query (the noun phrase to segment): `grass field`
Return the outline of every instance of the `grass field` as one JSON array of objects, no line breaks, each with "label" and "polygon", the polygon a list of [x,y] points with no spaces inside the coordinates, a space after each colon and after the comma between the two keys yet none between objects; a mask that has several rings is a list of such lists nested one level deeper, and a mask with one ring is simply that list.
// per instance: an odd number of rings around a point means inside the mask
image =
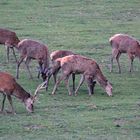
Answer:
[{"label": "grass field", "polygon": [[[95,94],[89,98],[85,83],[79,90],[79,95],[70,97],[63,82],[61,84],[56,95],[52,97],[51,93],[53,88],[53,79],[50,83],[48,91],[42,91],[35,105],[35,112],[32,114],[28,114],[25,109],[23,104],[15,98],[12,99],[17,113],[16,115],[5,114],[0,114],[0,140],[16,140],[14,139],[21,140],[140,140],[140,95],[139,91],[140,83],[140,63],[138,59],[135,60],[134,65],[134,72],[130,74],[128,70],[129,63],[126,55],[122,55],[120,60],[122,71],[121,75],[117,73],[117,66],[115,62],[113,73],[109,73],[109,69],[111,49],[110,45],[108,41],[109,37],[116,33],[126,33],[140,39],[140,4],[139,0],[58,0],[0,0],[0,27],[10,29],[16,32],[20,39],[29,38],[38,40],[48,45],[50,51],[61,49],[71,50],[82,55],[93,58],[102,66],[102,70],[104,74],[113,85],[113,97],[109,97],[98,84],[95,88]],[[37,79],[37,64],[34,60],[31,64],[31,69],[35,80],[29,80],[24,63],[20,69],[20,79],[18,81],[25,89],[33,94],[38,84],[42,83],[42,79]],[[14,57],[10,54],[10,63],[6,63],[5,48],[1,44],[0,49],[0,70],[9,72],[15,76],[16,70],[16,65],[14,61]],[[5,109],[9,107],[8,101],[6,103]],[[77,82],[78,85],[79,76],[76,76]],[[2,96],[0,96],[0,103],[2,100]]]}]

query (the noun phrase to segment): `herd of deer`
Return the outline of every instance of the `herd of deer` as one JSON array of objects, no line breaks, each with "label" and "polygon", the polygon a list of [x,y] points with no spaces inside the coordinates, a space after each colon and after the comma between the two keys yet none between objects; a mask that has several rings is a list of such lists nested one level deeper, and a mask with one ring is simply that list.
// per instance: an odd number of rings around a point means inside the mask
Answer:
[{"label": "herd of deer", "polygon": [[[14,77],[8,73],[4,72],[0,72],[0,91],[3,95],[2,105],[0,111],[3,113],[6,96],[11,106],[12,111],[10,112],[15,113],[14,106],[13,108],[11,95],[15,96],[23,102],[28,112],[33,112],[34,110],[33,105],[35,101],[40,89],[48,88],[49,80],[51,76],[53,76],[55,85],[51,94],[55,94],[57,88],[61,81],[64,80],[70,96],[73,94],[77,95],[78,90],[85,80],[87,84],[89,96],[90,95],[94,94],[94,87],[97,81],[100,86],[104,89],[109,96],[112,96],[112,86],[103,74],[99,66],[95,60],[76,54],[70,51],[65,50],[61,50],[55,51],[49,54],[48,47],[41,43],[34,40],[26,39],[20,41],[15,32],[5,29],[0,29],[0,44],[5,44],[7,51],[7,58],[9,63],[9,49],[12,49],[15,59],[17,63],[16,72],[16,78],[19,79],[19,69],[20,65],[24,60],[30,77],[32,79],[32,75],[29,68],[29,64],[32,59],[37,60],[39,65],[38,78],[42,75],[43,82],[39,85],[35,91],[34,96],[25,91],[16,81]],[[130,60],[130,73],[133,69],[133,61],[135,57],[140,57],[140,45],[139,41],[132,37],[125,34],[116,34],[110,38],[109,41],[112,47],[111,67],[110,70],[112,73],[113,61],[114,57],[117,62],[119,69],[119,73],[121,73],[120,65],[119,60],[121,53],[127,53]],[[75,90],[75,74],[81,74],[81,78],[79,84]],[[72,74],[73,86],[73,91],[70,90],[69,83],[69,78]],[[18,51],[20,55],[19,61],[17,60],[14,49],[15,47]],[[60,69],[62,70],[61,76],[57,79],[57,75]],[[51,62],[48,61],[51,59]]]}]

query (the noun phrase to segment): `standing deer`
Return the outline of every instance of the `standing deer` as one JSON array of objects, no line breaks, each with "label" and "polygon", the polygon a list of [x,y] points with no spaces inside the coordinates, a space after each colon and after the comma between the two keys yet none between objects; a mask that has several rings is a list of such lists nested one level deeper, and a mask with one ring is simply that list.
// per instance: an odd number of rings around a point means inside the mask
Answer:
[{"label": "standing deer", "polygon": [[115,58],[117,62],[119,70],[119,73],[121,73],[120,62],[119,64],[119,59],[122,53],[127,53],[130,61],[130,67],[129,71],[131,72],[133,69],[133,61],[135,57],[139,57],[140,59],[140,45],[139,41],[132,37],[125,34],[116,34],[110,38],[109,41],[112,47],[112,51],[111,64],[110,72],[112,72],[113,66],[113,59]]},{"label": "standing deer", "polygon": [[16,55],[15,56],[14,46],[15,48],[20,41],[17,36],[16,33],[7,29],[4,29],[0,28],[0,44],[4,44],[6,48],[7,52],[7,59],[9,63],[9,49],[12,49],[14,57],[15,57],[16,62],[17,62]]},{"label": "standing deer", "polygon": [[102,73],[98,65],[94,60],[78,55],[70,55],[62,58],[58,58],[57,61],[58,64],[59,62],[61,67],[62,73],[62,74],[58,80],[57,81],[52,92],[52,94],[55,94],[57,88],[61,81],[64,80],[69,93],[69,95],[73,95],[72,94],[70,90],[68,81],[69,77],[72,73],[78,74],[82,74],[82,77],[78,86],[75,92],[75,95],[77,95],[77,92],[80,87],[84,81],[85,80],[87,84],[89,93],[89,95],[93,94],[93,87],[94,89],[93,81],[95,80],[105,89],[106,93],[110,96],[112,96],[112,87],[111,85]]},{"label": "standing deer", "polygon": [[[48,47],[45,45],[36,41],[28,39],[23,39],[25,40],[20,41],[18,44],[17,48],[20,54],[20,58],[17,64],[16,73],[16,77],[18,80],[19,76],[19,69],[20,65],[23,61],[25,58],[25,63],[29,74],[31,79],[32,79],[32,75],[29,68],[29,64],[32,58],[33,59],[34,59],[38,61],[39,66],[42,71],[47,68],[49,67],[49,54]],[[38,79],[39,77],[39,72],[38,74]]]},{"label": "standing deer", "polygon": [[2,103],[1,112],[3,112],[5,100],[7,96],[7,98],[11,106],[12,112],[12,113],[16,113],[15,112],[13,105],[11,96],[14,96],[23,102],[25,106],[27,111],[29,112],[33,112],[34,110],[33,104],[37,97],[38,93],[39,90],[44,88],[45,82],[39,85],[35,91],[34,96],[31,95],[27,92],[18,84],[13,76],[8,73],[4,72],[0,72],[0,91],[3,95],[3,99]]}]

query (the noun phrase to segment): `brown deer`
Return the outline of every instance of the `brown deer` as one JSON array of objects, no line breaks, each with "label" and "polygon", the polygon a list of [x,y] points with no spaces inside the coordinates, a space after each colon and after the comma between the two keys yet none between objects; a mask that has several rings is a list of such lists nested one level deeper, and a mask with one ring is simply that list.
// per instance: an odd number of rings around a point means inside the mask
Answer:
[{"label": "brown deer", "polygon": [[[59,62],[57,62],[57,58],[61,58],[69,55],[77,55],[71,51],[63,50],[56,50],[58,51],[54,51],[50,54],[50,58],[52,62],[52,66],[47,69],[43,72],[42,71],[42,75],[43,81],[46,81],[46,90],[47,90],[49,82],[50,77],[53,75],[53,78],[56,85],[56,77],[61,67]],[[73,93],[75,90],[75,73],[72,73],[73,89]],[[93,81],[93,89],[96,83],[96,81]],[[93,94],[94,92],[94,88],[92,93]]]},{"label": "brown deer", "polygon": [[85,80],[87,84],[89,93],[89,95],[93,94],[93,90],[94,86],[93,85],[93,81],[95,80],[105,89],[106,93],[110,96],[112,96],[112,87],[111,85],[102,73],[98,65],[94,60],[78,55],[71,55],[61,58],[59,58],[56,60],[58,64],[59,62],[61,67],[62,73],[62,74],[58,80],[57,81],[52,92],[52,94],[55,94],[57,88],[61,81],[64,80],[69,93],[69,95],[73,95],[72,94],[70,90],[68,81],[69,77],[72,73],[78,74],[82,74],[82,77],[78,86],[75,92],[75,95],[77,95],[77,91],[84,81]]},{"label": "brown deer", "polygon": [[[29,74],[31,79],[32,79],[32,75],[29,68],[29,64],[32,59],[34,59],[38,61],[39,66],[42,71],[47,68],[49,67],[49,54],[48,47],[45,45],[41,43],[34,40],[26,39],[23,40],[18,43],[18,44],[17,48],[20,54],[20,58],[17,64],[16,73],[16,77],[18,80],[19,76],[19,69],[20,65],[23,61],[25,58],[25,63]],[[39,72],[38,74],[38,79],[39,77]]]},{"label": "brown deer", "polygon": [[6,48],[7,52],[7,59],[9,63],[9,49],[12,49],[14,57],[15,57],[16,62],[17,62],[16,55],[15,56],[14,46],[15,48],[20,41],[15,32],[11,31],[7,29],[4,29],[0,28],[0,44],[4,44]]},{"label": "brown deer", "polygon": [[[57,51],[53,51],[50,55],[50,57],[53,67],[54,65],[53,72],[53,76],[55,84],[56,82],[56,77],[58,73],[60,68],[59,64],[57,64],[56,66],[55,61],[57,58],[61,58],[69,55],[76,54],[71,51],[65,50],[55,50]],[[47,80],[46,79],[47,68],[46,70],[42,72],[42,77],[43,81]],[[74,74],[73,77],[74,79],[72,80],[75,80],[75,78]]]},{"label": "brown deer", "polygon": [[[56,78],[58,73],[60,69],[60,67],[59,63],[58,63],[54,61],[58,58],[61,58],[69,55],[76,54],[71,51],[65,50],[55,50],[57,51],[53,51],[50,55],[50,57],[52,64],[52,65],[49,69],[45,69],[47,70],[41,72],[43,81],[47,80],[46,79],[47,77],[49,82],[50,77],[53,75],[54,82],[56,83]],[[73,84],[73,88],[75,91],[75,74],[72,74]]]},{"label": "brown deer", "polygon": [[119,73],[121,73],[120,62],[119,64],[119,59],[122,53],[127,53],[130,61],[130,67],[129,71],[131,72],[133,69],[133,61],[135,57],[139,57],[140,59],[140,45],[139,41],[132,37],[128,35],[124,34],[116,34],[110,38],[109,41],[112,47],[111,65],[110,72],[112,72],[113,66],[113,59],[115,58],[117,62],[119,70]]},{"label": "brown deer", "polygon": [[27,92],[17,83],[15,79],[11,74],[4,72],[0,72],[0,91],[3,95],[3,99],[2,103],[1,112],[3,112],[5,100],[7,96],[7,98],[11,106],[12,112],[10,113],[15,113],[15,111],[13,105],[11,96],[14,96],[23,102],[25,106],[27,111],[29,112],[33,112],[34,110],[33,104],[37,97],[38,92],[39,90],[44,88],[45,82],[39,85],[35,91],[34,96],[31,95]]}]

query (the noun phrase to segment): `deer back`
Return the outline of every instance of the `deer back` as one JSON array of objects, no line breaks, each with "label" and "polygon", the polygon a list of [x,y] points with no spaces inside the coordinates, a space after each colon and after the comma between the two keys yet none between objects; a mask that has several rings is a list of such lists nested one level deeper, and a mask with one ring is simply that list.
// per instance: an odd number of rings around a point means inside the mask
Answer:
[{"label": "deer back", "polygon": [[83,73],[87,71],[91,72],[91,74],[94,66],[94,63],[96,63],[92,60],[83,56],[79,55],[68,55],[70,56],[63,57],[60,62],[61,63],[61,67],[66,70],[68,70],[75,73]]},{"label": "deer back", "polygon": [[50,55],[51,60],[53,61],[57,59],[57,58],[61,58],[66,56],[74,54],[72,51],[62,50],[55,50],[57,51],[53,51]]}]

